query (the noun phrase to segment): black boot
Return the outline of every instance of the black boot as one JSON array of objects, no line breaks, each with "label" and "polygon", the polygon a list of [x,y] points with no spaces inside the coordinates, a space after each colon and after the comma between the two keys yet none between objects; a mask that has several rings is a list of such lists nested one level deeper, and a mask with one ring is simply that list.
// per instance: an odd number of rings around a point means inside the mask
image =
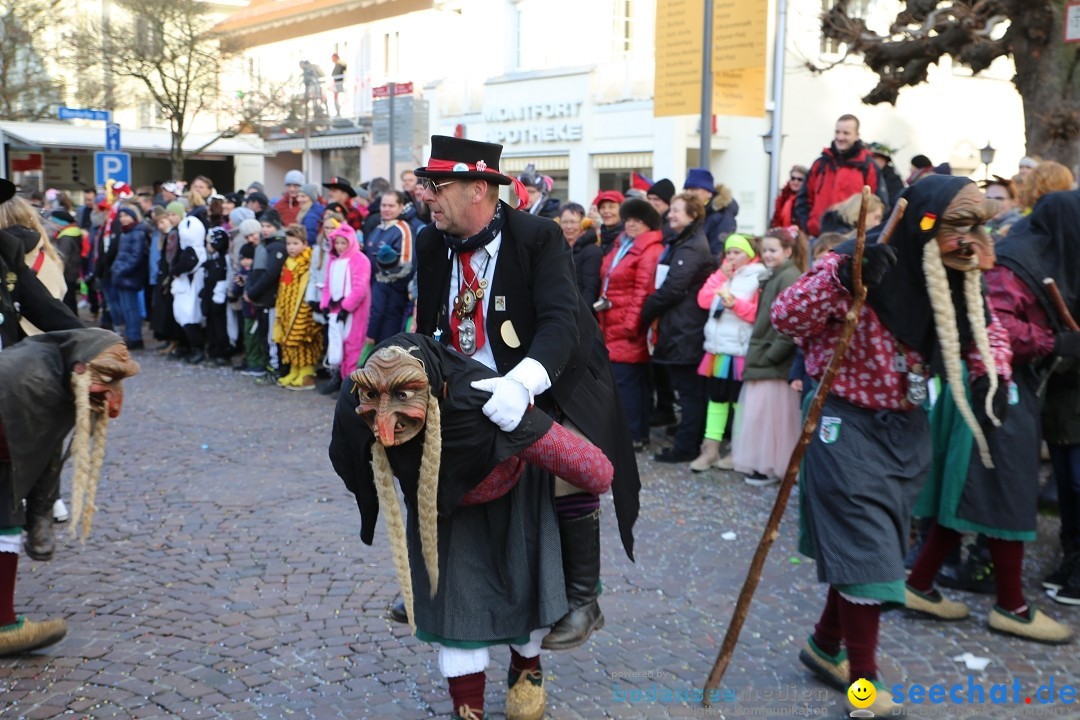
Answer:
[{"label": "black boot", "polygon": [[55,534],[53,530],[53,521],[51,510],[43,514],[28,515],[25,528],[27,535],[24,545],[24,549],[29,557],[37,561],[48,561],[53,559],[55,551]]},{"label": "black boot", "polygon": [[331,396],[337,395],[339,393],[342,383],[342,378],[336,371],[333,377],[321,384],[317,386],[317,391],[321,394]]},{"label": "black boot", "polygon": [[33,559],[39,561],[47,561],[53,558],[55,551],[55,541],[53,507],[59,497],[60,487],[60,476],[63,464],[63,455],[59,447],[26,496],[25,527],[27,534],[24,546],[26,553]]},{"label": "black boot", "polygon": [[571,649],[583,645],[593,631],[604,628],[604,617],[597,601],[600,588],[600,509],[586,516],[571,520],[560,519],[560,534],[566,590],[570,612],[558,621],[541,644],[544,649],[557,650]]},{"label": "black boot", "polygon": [[404,624],[408,624],[408,617],[403,598],[398,598],[390,608],[388,614],[391,620]]}]

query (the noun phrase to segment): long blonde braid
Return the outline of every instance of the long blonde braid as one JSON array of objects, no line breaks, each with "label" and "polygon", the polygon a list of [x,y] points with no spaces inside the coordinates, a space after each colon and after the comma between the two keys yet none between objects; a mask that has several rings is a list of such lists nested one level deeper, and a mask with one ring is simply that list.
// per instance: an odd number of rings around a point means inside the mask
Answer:
[{"label": "long blonde braid", "polygon": [[990,385],[985,401],[985,411],[988,418],[996,427],[1001,427],[1001,422],[993,412],[993,401],[999,385],[996,364],[986,328],[986,317],[984,311],[984,301],[981,289],[982,273],[978,270],[972,270],[964,274],[964,291],[967,314],[974,341],[988,375]]},{"label": "long blonde braid", "polygon": [[92,520],[97,508],[95,501],[105,454],[109,420],[108,412],[100,414],[93,418],[91,462],[85,500],[82,509],[82,524],[81,539],[84,543],[91,530]]},{"label": "long blonde braid", "polygon": [[91,374],[88,370],[82,373],[72,373],[71,384],[75,402],[76,414],[75,430],[71,444],[71,452],[73,459],[72,500],[72,513],[73,520],[69,530],[71,537],[77,537],[76,527],[82,515],[84,500],[89,482],[91,464],[90,449],[90,441],[92,430],[90,399]]},{"label": "long blonde braid", "polygon": [[419,471],[417,495],[420,534],[423,556],[430,583],[430,595],[433,599],[437,592],[439,580],[438,521],[438,479],[442,449],[441,436],[441,418],[438,400],[433,392],[429,396],[424,442]]},{"label": "long blonde braid", "polygon": [[947,378],[952,388],[952,395],[960,414],[971,431],[976,442],[984,465],[989,469],[993,466],[987,442],[968,401],[964,384],[959,335],[956,323],[956,312],[952,302],[947,275],[941,260],[940,248],[934,239],[924,245],[923,268],[927,283],[927,289],[934,315],[936,328]]},{"label": "long blonde braid", "polygon": [[371,444],[373,475],[380,506],[384,510],[392,556],[398,581],[402,591],[412,633],[415,635],[414,600],[404,523],[397,495],[394,486],[392,470],[384,447],[378,441]]}]

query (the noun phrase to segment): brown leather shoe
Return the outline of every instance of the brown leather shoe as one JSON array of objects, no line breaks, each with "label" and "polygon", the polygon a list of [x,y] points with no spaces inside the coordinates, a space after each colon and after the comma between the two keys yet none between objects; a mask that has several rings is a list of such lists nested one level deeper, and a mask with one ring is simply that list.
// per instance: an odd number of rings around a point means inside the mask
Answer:
[{"label": "brown leather shoe", "polygon": [[41,622],[35,622],[19,617],[17,624],[0,629],[0,656],[12,655],[27,652],[49,646],[59,641],[66,635],[67,629],[66,621],[62,619],[48,620]]}]

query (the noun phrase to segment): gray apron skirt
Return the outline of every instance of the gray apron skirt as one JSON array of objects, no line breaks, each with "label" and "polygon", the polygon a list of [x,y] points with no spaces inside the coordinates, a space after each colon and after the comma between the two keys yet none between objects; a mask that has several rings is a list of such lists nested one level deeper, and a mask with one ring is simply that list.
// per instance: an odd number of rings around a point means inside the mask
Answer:
[{"label": "gray apron skirt", "polygon": [[1031,366],[1021,366],[1014,369],[1015,392],[1010,391],[1010,403],[1003,426],[986,435],[994,467],[990,470],[983,465],[976,446],[972,448],[966,482],[956,510],[957,517],[985,526],[1010,531],[1035,531],[1039,485],[1041,430],[1040,400],[1037,396],[1039,376]]},{"label": "gray apron skirt", "polygon": [[901,581],[905,578],[903,558],[906,549],[912,508],[932,458],[927,414],[921,409],[905,412],[862,409],[831,395],[826,399],[820,421],[804,458],[802,483],[803,517],[811,536],[813,555],[817,563],[819,580],[834,585],[855,585]]},{"label": "gray apron skirt", "polygon": [[416,513],[410,508],[406,531],[414,593],[414,610],[418,639],[456,647],[476,647],[513,642],[523,644],[531,631],[554,624],[568,612],[558,522],[553,503],[552,476],[528,465],[520,480],[508,494],[490,503],[457,507],[449,517],[440,517],[438,523],[440,576],[437,597],[430,598],[430,585],[423,560]]}]

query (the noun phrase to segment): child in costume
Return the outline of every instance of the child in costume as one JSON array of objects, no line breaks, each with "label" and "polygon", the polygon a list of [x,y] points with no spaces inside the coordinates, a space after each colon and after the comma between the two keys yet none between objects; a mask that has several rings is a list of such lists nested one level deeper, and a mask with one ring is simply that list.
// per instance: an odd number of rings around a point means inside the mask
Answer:
[{"label": "child in costume", "polygon": [[801,424],[798,397],[788,385],[787,380],[795,354],[794,342],[774,330],[769,317],[769,311],[778,294],[795,282],[806,268],[806,240],[797,227],[771,229],[761,241],[761,263],[768,271],[760,277],[761,292],[743,372],[743,382],[733,429],[732,454],[734,469],[746,475],[745,482],[753,487],[777,483],[785,471],[792,451],[798,440]]},{"label": "child in costume", "polygon": [[203,319],[200,294],[204,283],[204,276],[201,270],[207,256],[205,244],[206,228],[197,218],[189,215],[181,221],[178,228],[179,242],[179,251],[170,268],[172,278],[170,289],[173,298],[173,311],[176,322],[181,326],[191,351],[187,361],[195,365],[203,360]]},{"label": "child in costume", "polygon": [[[439,668],[448,681],[456,719],[483,719],[485,674],[491,646],[510,644],[511,656],[505,713],[508,720],[539,720],[545,712],[546,694],[539,655],[543,638],[568,609],[562,572],[558,522],[553,501],[552,473],[589,493],[601,494],[610,487],[614,468],[603,452],[532,407],[510,433],[489,422],[482,409],[491,395],[480,387],[497,375],[483,365],[424,336],[401,333],[376,347],[361,370],[355,371],[339,397],[330,449],[333,466],[355,496],[362,516],[361,540],[370,545],[378,512],[385,513],[397,575],[403,591],[408,616],[417,638],[439,645]],[[410,516],[403,521],[393,481],[398,478]]]},{"label": "child in costume", "polygon": [[215,227],[209,231],[206,242],[207,260],[203,268],[204,274],[204,284],[201,292],[202,300],[202,309],[206,322],[206,335],[207,353],[215,365],[221,367],[229,364],[230,345],[227,327],[227,286],[229,274],[228,252],[229,248],[229,233],[224,227]]},{"label": "child in costume", "polygon": [[704,355],[697,373],[707,378],[708,399],[705,435],[701,454],[689,467],[695,472],[704,472],[714,467],[726,470],[733,469],[731,454],[721,458],[719,452],[733,407],[737,403],[742,385],[743,369],[757,310],[760,278],[768,271],[757,259],[758,252],[754,238],[733,233],[725,241],[725,259],[720,268],[710,276],[698,293],[698,305],[710,312],[705,327]]},{"label": "child in costume", "polygon": [[291,390],[315,390],[315,367],[322,355],[322,334],[320,325],[313,320],[311,308],[305,300],[311,268],[311,249],[306,243],[307,232],[303,225],[292,224],[285,231],[287,257],[280,275],[273,340],[281,349],[282,361],[290,366],[289,373],[277,381],[279,385]]},{"label": "child in costume", "polygon": [[[983,302],[978,269],[994,258],[990,240],[981,230],[982,196],[967,178],[933,175],[906,189],[907,211],[887,246],[868,238],[861,275],[868,294],[846,356],[825,399],[821,418],[805,454],[800,489],[800,550],[816,559],[819,580],[830,584],[824,610],[799,659],[821,679],[841,690],[862,677],[879,689],[869,711],[884,717],[898,709],[877,670],[876,655],[881,604],[905,602],[903,558],[914,501],[931,462],[930,430],[925,410],[930,359],[941,354],[950,384],[962,388],[961,357],[967,359],[970,377],[988,377],[969,405],[963,393],[962,415],[982,449],[986,440],[979,422],[997,423],[993,410],[998,394],[1007,392],[1011,356],[1007,334]],[[773,325],[803,348],[808,373],[819,382],[841,337],[855,288],[852,264],[855,242],[849,240],[821,258],[812,271],[780,294],[770,310]]]},{"label": "child in costume", "polygon": [[356,233],[349,225],[341,224],[327,235],[331,243],[331,254],[326,269],[326,277],[319,308],[328,315],[328,338],[327,365],[339,367],[340,376],[344,379],[357,367],[366,342],[367,326],[371,302],[370,292],[371,264],[360,248]]}]

